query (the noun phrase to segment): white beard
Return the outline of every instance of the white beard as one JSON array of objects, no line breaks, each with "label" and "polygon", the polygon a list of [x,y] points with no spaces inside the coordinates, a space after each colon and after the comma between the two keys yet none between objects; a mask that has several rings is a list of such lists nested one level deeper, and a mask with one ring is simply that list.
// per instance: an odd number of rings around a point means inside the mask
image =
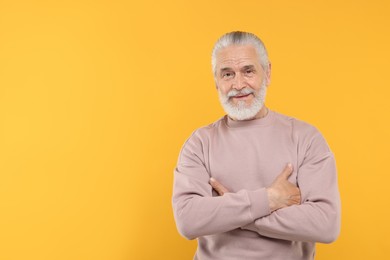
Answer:
[{"label": "white beard", "polygon": [[[236,120],[246,120],[253,119],[258,113],[264,105],[267,88],[266,84],[262,84],[261,88],[256,92],[250,88],[244,88],[239,91],[233,89],[229,91],[227,95],[222,94],[220,90],[218,90],[219,98],[223,108],[228,115],[232,118]],[[239,94],[241,95],[252,94],[254,95],[254,99],[251,105],[247,106],[245,101],[240,101],[235,105],[230,98]]]}]

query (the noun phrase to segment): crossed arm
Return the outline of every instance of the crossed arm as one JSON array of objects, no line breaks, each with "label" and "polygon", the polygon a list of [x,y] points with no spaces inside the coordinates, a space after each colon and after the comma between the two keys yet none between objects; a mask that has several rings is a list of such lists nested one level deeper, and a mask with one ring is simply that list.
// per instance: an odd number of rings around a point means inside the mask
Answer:
[{"label": "crossed arm", "polygon": [[[292,174],[292,168],[289,164],[267,189],[268,199],[271,214],[257,219],[253,222],[240,228],[260,233],[258,234],[269,237],[294,241],[308,241],[326,243],[331,243],[336,239],[339,233],[340,229],[339,199],[333,185],[328,182],[319,183],[318,188],[321,184],[324,189],[330,189],[330,197],[326,198],[320,197],[309,200],[306,195],[302,204],[301,201],[301,193],[300,189],[286,179]],[[216,192],[221,196],[229,193],[229,190],[212,177],[209,183]],[[332,168],[334,164],[325,162],[324,168]],[[307,188],[304,188],[304,194],[308,193]],[[293,207],[295,205],[299,206]]]},{"label": "crossed arm", "polygon": [[[288,165],[269,187],[265,187],[254,190],[241,190],[237,192],[229,192],[218,180],[210,179],[210,175],[205,168],[201,152],[196,150],[198,146],[189,142],[190,149],[183,149],[175,174],[173,198],[173,205],[176,222],[179,232],[185,237],[189,239],[226,232],[239,228],[256,232],[262,236],[293,241],[304,241],[330,243],[338,237],[340,226],[340,204],[338,191],[336,170],[333,155],[330,151],[325,151],[308,156],[303,164],[297,168],[299,188],[287,180],[292,171],[292,167]],[[212,189],[216,190],[220,196],[212,196]]]},{"label": "crossed arm", "polygon": [[[301,197],[299,188],[292,183],[288,181],[288,177],[292,174],[293,168],[291,164],[288,164],[282,172],[273,182],[267,189],[268,201],[271,212],[286,207],[293,205],[299,205],[301,201]],[[209,182],[213,189],[221,196],[229,192],[222,184],[213,178],[210,178]]]}]

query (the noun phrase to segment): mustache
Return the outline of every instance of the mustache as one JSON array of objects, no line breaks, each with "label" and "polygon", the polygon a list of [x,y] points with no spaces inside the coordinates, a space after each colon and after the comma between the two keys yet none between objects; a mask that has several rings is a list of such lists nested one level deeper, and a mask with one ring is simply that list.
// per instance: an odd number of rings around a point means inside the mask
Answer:
[{"label": "mustache", "polygon": [[228,99],[229,98],[237,96],[247,95],[250,94],[254,94],[254,90],[253,90],[249,88],[244,88],[240,90],[239,91],[234,89],[230,90],[227,94]]}]

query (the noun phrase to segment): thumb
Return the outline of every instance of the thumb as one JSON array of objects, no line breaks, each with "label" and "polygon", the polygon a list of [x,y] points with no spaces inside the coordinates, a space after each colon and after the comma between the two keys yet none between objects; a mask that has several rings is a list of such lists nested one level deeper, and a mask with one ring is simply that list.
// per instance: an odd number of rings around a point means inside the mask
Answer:
[{"label": "thumb", "polygon": [[224,194],[229,192],[227,188],[223,186],[223,185],[213,178],[210,178],[209,182],[212,187],[220,196],[224,195]]},{"label": "thumb", "polygon": [[288,163],[282,172],[279,176],[279,178],[287,180],[290,175],[291,175],[293,171],[293,167],[291,163]]}]

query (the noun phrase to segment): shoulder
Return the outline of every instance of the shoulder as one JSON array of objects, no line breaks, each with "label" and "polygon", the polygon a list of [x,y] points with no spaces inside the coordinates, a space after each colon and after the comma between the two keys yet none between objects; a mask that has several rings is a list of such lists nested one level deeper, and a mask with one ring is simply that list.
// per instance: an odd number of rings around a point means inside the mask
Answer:
[{"label": "shoulder", "polygon": [[289,126],[297,137],[312,137],[317,135],[321,135],[320,131],[313,125],[309,123],[294,117],[276,112],[274,112],[275,114],[275,124]]},{"label": "shoulder", "polygon": [[210,124],[200,127],[193,131],[188,140],[193,139],[197,139],[204,140],[208,139],[213,135],[214,135],[216,131],[222,127],[223,127],[225,123],[224,122],[226,118],[226,116],[224,116],[222,117],[216,121]]},{"label": "shoulder", "polygon": [[324,137],[318,128],[311,124],[302,120],[275,112],[276,124],[288,125],[291,129],[292,138],[297,142],[300,148],[308,149],[313,148],[321,150],[323,152],[329,152],[330,150],[326,141]]},{"label": "shoulder", "polygon": [[191,133],[191,134],[184,143],[182,149],[186,149],[195,150],[201,149],[207,146],[214,135],[216,135],[217,131],[224,125],[225,116],[212,123],[198,128]]}]

